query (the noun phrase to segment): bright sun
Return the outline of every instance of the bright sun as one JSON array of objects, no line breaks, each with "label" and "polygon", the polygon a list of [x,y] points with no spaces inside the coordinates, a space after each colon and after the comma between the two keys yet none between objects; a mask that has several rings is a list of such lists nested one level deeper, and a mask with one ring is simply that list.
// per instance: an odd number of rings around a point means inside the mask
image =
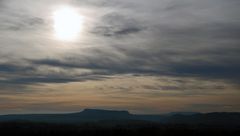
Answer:
[{"label": "bright sun", "polygon": [[62,7],[54,12],[53,16],[54,22],[54,28],[56,37],[60,40],[69,41],[75,39],[78,35],[82,27],[83,19],[84,18],[80,15],[79,15],[77,11],[70,7]]}]

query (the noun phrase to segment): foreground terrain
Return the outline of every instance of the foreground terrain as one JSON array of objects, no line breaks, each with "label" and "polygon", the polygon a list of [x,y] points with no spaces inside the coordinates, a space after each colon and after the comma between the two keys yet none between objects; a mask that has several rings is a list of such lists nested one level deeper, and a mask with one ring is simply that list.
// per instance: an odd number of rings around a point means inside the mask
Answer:
[{"label": "foreground terrain", "polygon": [[207,136],[205,135],[218,136],[227,136],[236,135],[240,134],[240,128],[221,128],[210,126],[204,126],[198,125],[200,126],[178,125],[165,125],[143,122],[128,122],[116,124],[112,124],[107,122],[103,122],[93,123],[87,124],[89,123],[79,125],[67,124],[52,124],[44,123],[22,122],[7,122],[3,123],[0,123],[0,135],[3,136],[61,136],[117,136],[152,136],[156,135],[167,136],[198,136],[202,135]]},{"label": "foreground terrain", "polygon": [[207,114],[199,113],[173,113],[161,115],[139,115],[131,114],[126,111],[117,111],[99,110],[87,109],[83,111],[78,113],[62,114],[38,114],[16,115],[4,115],[0,116],[0,136],[8,136],[12,135],[17,136],[100,136],[152,136],[156,135],[167,136],[198,136],[202,135],[221,136],[240,135],[240,113],[205,113]]}]

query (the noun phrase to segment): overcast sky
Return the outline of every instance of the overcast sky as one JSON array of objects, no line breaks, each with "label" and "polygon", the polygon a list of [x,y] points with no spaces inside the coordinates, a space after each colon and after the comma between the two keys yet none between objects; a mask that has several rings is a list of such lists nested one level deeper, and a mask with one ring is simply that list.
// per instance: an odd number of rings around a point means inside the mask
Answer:
[{"label": "overcast sky", "polygon": [[[161,113],[179,111],[212,112],[217,111],[240,111],[240,7],[240,0],[106,0],[7,0],[0,0],[0,114],[19,113],[73,112],[88,108],[121,109],[128,110],[133,113]],[[56,38],[54,34],[54,13],[64,6],[73,8],[83,19],[81,31],[75,40],[69,41],[64,41]]]}]

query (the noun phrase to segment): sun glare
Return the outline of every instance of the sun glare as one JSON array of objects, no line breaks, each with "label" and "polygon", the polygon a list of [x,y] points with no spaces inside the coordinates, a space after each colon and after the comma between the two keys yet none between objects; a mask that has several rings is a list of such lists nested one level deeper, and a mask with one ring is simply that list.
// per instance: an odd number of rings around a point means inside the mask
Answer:
[{"label": "sun glare", "polygon": [[80,31],[82,27],[83,19],[83,18],[79,13],[72,8],[70,7],[62,7],[54,12],[53,16],[54,24],[54,28],[56,37],[60,40],[69,41],[69,40],[73,40],[78,37]]}]

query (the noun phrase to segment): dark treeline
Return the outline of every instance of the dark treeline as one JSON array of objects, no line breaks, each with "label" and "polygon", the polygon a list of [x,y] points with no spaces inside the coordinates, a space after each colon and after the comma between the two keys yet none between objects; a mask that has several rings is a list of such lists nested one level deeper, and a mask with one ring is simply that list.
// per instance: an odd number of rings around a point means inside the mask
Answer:
[{"label": "dark treeline", "polygon": [[0,135],[3,136],[62,136],[156,136],[154,135],[161,136],[200,136],[204,135],[204,136],[208,135],[215,136],[223,136],[240,135],[240,128],[237,127],[233,128],[211,126],[201,125],[192,125],[170,124],[161,124],[149,122],[137,121],[126,121],[120,122],[108,121],[104,121],[92,123],[74,124],[63,124],[45,123],[41,123],[21,121],[17,121],[13,122],[4,122],[0,123]]}]

